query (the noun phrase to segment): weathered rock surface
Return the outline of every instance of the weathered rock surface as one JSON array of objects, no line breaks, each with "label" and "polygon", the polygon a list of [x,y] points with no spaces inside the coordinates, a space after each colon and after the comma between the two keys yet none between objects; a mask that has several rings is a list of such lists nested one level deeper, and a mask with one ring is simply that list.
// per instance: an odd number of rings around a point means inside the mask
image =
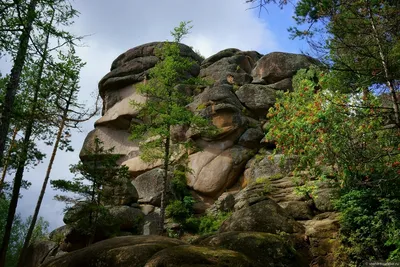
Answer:
[{"label": "weathered rock surface", "polygon": [[[242,51],[233,48],[221,51],[203,61],[187,45],[181,45],[181,55],[191,58],[197,62],[187,74],[204,78],[210,82],[208,86],[187,86],[179,85],[175,88],[194,98],[187,109],[210,120],[218,129],[217,133],[205,135],[187,125],[172,128],[172,138],[173,142],[191,139],[200,149],[189,152],[188,163],[187,184],[195,201],[194,208],[196,215],[206,212],[233,211],[232,216],[225,221],[220,229],[220,233],[202,241],[194,247],[179,241],[150,236],[158,232],[159,208],[163,170],[161,161],[152,164],[141,161],[138,141],[128,141],[130,127],[144,122],[137,118],[138,112],[129,102],[142,102],[146,100],[135,90],[140,83],[146,83],[151,69],[159,61],[154,50],[161,43],[155,42],[136,47],[122,54],[112,63],[111,70],[99,83],[99,91],[104,101],[103,116],[95,123],[95,128],[86,139],[80,156],[84,161],[87,156],[85,150],[90,149],[96,136],[102,140],[107,148],[115,147],[113,152],[121,157],[117,164],[128,166],[135,192],[128,186],[109,190],[116,196],[111,205],[121,205],[115,209],[126,215],[114,215],[123,219],[128,225],[120,225],[122,231],[131,235],[133,218],[141,218],[140,232],[148,237],[106,240],[54,260],[54,264],[44,266],[74,266],[73,264],[97,266],[305,266],[310,262],[316,266],[330,266],[335,248],[335,234],[338,228],[335,213],[325,212],[333,210],[330,200],[333,190],[329,187],[320,187],[316,197],[296,194],[296,186],[303,184],[302,180],[292,176],[292,160],[287,160],[281,163],[282,155],[272,155],[272,150],[275,146],[274,141],[265,142],[264,135],[268,121],[265,115],[275,102],[277,91],[293,91],[292,78],[299,69],[308,67],[317,61],[304,55],[276,52],[263,56],[254,51]],[[66,252],[81,248],[71,240],[73,236],[71,231],[63,242]],[[302,256],[291,249],[298,249]],[[130,217],[130,211],[134,211],[134,215]],[[310,254],[312,259],[306,258]]]},{"label": "weathered rock surface", "polygon": [[110,127],[99,126],[89,133],[85,139],[83,146],[80,153],[80,158],[85,161],[95,149],[95,139],[97,138],[103,142],[103,146],[105,150],[113,149],[112,154],[121,156],[123,161],[124,158],[130,158],[135,156],[139,154],[139,149],[138,144],[135,144],[135,142],[129,141],[130,133],[125,130],[121,130],[109,128]]},{"label": "weathered rock surface", "polygon": [[254,267],[265,267],[269,266],[274,267],[288,267],[292,266],[295,267],[308,266],[308,259],[304,255],[300,255],[297,253],[287,236],[283,238],[276,234],[257,232],[229,232],[225,233],[222,233],[205,238],[198,243],[201,245],[227,249],[239,252],[245,255],[251,262]]},{"label": "weathered rock surface", "polygon": [[254,51],[248,51],[244,52],[237,49],[232,48],[223,50],[212,56],[203,61],[201,66],[200,77],[213,80],[214,84],[229,84],[242,85],[246,83],[250,83],[253,79],[250,74],[256,62],[261,56],[260,54]]},{"label": "weathered rock surface", "polygon": [[123,205],[129,206],[132,204],[136,203],[139,197],[136,189],[132,184],[130,181],[122,180],[124,181],[118,181],[117,185],[111,186],[105,186],[102,193],[104,197],[105,201],[104,205],[114,205],[112,206]]},{"label": "weathered rock surface", "polygon": [[235,251],[217,248],[211,248],[200,246],[195,246],[188,245],[184,246],[176,246],[168,248],[158,252],[144,265],[149,267],[164,266],[184,266],[188,267],[195,266],[219,266],[223,267],[238,266],[252,266],[248,259],[242,254]]},{"label": "weathered rock surface", "polygon": [[148,260],[156,253],[166,248],[185,244],[184,242],[174,239],[158,236],[127,236],[123,237],[118,237],[102,241],[94,244],[89,247],[66,254],[51,260],[50,260],[40,267],[61,267],[80,266],[103,267],[140,266],[140,267],[145,266]]},{"label": "weathered rock surface", "polygon": [[257,63],[255,67],[252,72],[253,79],[253,83],[268,84],[272,84],[278,82],[287,78],[292,78],[298,70],[304,68],[308,68],[310,65],[318,63],[315,59],[304,55],[287,53],[278,52],[274,52],[266,55],[261,58]]},{"label": "weathered rock surface", "polygon": [[[188,175],[188,185],[196,191],[208,196],[217,196],[226,188],[228,188],[234,184],[243,170],[245,164],[251,156],[251,150],[239,146],[235,146],[224,151],[219,154],[212,154],[208,157],[202,151],[200,155],[195,154],[191,156],[192,161],[190,166],[194,175]],[[208,159],[204,164],[195,164],[197,161]],[[198,160],[194,159],[197,155]]]},{"label": "weathered rock surface", "polygon": [[143,231],[142,230],[144,219],[144,215],[140,209],[135,208],[127,206],[113,206],[115,207],[110,207],[108,208],[111,216],[117,225],[118,223],[120,231],[127,231],[139,234]]},{"label": "weathered rock surface", "polygon": [[161,201],[161,197],[162,185],[164,177],[164,172],[161,168],[156,168],[142,174],[135,178],[132,183],[138,192],[139,196],[139,203],[144,203],[156,206],[160,206]]},{"label": "weathered rock surface", "polygon": [[89,247],[52,259],[40,266],[43,267],[61,267],[80,266],[103,267],[142,266],[169,266],[173,267],[188,266],[252,266],[247,257],[238,252],[230,250],[218,248],[209,248],[201,246],[192,246],[176,239],[157,236],[129,236],[124,237],[118,237],[99,242]]},{"label": "weathered rock surface", "polygon": [[[155,49],[160,46],[163,42],[153,42],[133,48],[122,54],[112,63],[111,70],[99,83],[99,91],[105,102],[105,111],[112,107],[115,103],[121,100],[118,96],[118,90],[136,83],[141,82],[146,79],[150,69],[155,66],[159,60],[155,53]],[[183,44],[180,43],[181,55],[193,59],[195,62],[200,63],[201,59],[191,48]],[[199,65],[195,64],[190,72],[194,76],[198,76],[200,69]]]},{"label": "weathered rock surface", "polygon": [[56,242],[50,241],[41,241],[39,242],[35,242],[29,246],[27,252],[26,257],[23,262],[22,266],[27,267],[34,267],[38,266],[47,260],[52,257],[54,257],[57,252],[59,246]]},{"label": "weathered rock surface", "polygon": [[293,233],[300,233],[304,232],[304,228],[285,212],[282,207],[281,207],[272,200],[267,199],[243,208],[234,212],[231,217],[226,220],[222,225],[219,232],[242,231],[252,231],[270,233],[276,234],[280,232]]},{"label": "weathered rock surface", "polygon": [[306,230],[305,234],[309,240],[310,244],[310,252],[313,258],[313,263],[317,266],[334,266],[335,254],[339,247],[339,241],[340,240],[336,239],[339,228],[338,214],[330,212],[326,212],[315,216],[312,220],[304,221],[304,226]]},{"label": "weathered rock surface", "polygon": [[265,116],[268,112],[269,108],[270,108],[275,104],[276,100],[276,93],[274,89],[266,85],[254,84],[245,84],[239,88],[236,92],[237,97],[239,98],[240,102],[250,110],[259,116],[265,119]]}]

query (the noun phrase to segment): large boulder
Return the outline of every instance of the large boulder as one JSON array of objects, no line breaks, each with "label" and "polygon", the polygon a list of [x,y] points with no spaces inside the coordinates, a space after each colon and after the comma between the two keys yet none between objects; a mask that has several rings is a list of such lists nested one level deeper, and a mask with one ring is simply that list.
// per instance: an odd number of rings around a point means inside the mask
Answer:
[{"label": "large boulder", "polygon": [[45,241],[33,242],[33,243],[29,245],[28,250],[27,248],[26,256],[23,260],[23,262],[22,266],[27,267],[36,267],[57,254],[59,246],[57,243],[52,241],[47,240]]},{"label": "large boulder", "polygon": [[212,56],[203,61],[201,66],[200,77],[212,80],[216,84],[225,84],[242,85],[246,83],[249,83],[253,80],[250,74],[256,62],[261,56],[260,54],[254,51],[248,51],[244,52],[237,49],[231,48],[223,50]]},{"label": "large boulder", "polygon": [[304,232],[304,228],[285,212],[283,208],[281,207],[271,199],[267,199],[236,211],[221,225],[220,232],[241,231],[263,232],[275,234],[281,232],[285,232],[290,234],[295,233],[300,233]]},{"label": "large boulder", "polygon": [[254,84],[245,84],[239,88],[236,92],[236,94],[241,103],[249,109],[254,113],[263,118],[265,118],[265,116],[268,112],[269,108],[273,107],[276,101],[276,91],[272,88],[266,85]]},{"label": "large boulder", "polygon": [[340,245],[339,241],[337,237],[339,230],[339,222],[337,213],[330,212],[326,212],[316,216],[311,220],[305,221],[304,225],[306,230],[305,234],[310,244],[310,248],[309,249],[314,261],[317,266],[324,266],[331,267],[335,266],[335,254],[338,250]]},{"label": "large boulder", "polygon": [[156,206],[160,206],[161,202],[161,195],[164,177],[164,170],[160,168],[155,168],[140,175],[133,180],[132,183],[138,192],[139,196],[139,203],[152,205]]},{"label": "large boulder", "polygon": [[261,141],[264,137],[265,135],[261,128],[262,127],[256,127],[254,128],[250,128],[246,130],[240,138],[238,142],[239,145],[252,149],[256,149],[261,147],[262,146]]},{"label": "large boulder", "polygon": [[191,246],[179,240],[160,236],[127,236],[123,237],[118,237],[99,242],[86,248],[63,255],[44,263],[41,267],[62,267],[79,266],[102,267],[120,267],[124,266],[135,267],[139,267],[146,266],[150,267],[163,266],[177,267],[186,266],[222,266],[231,267],[240,266],[244,267],[248,266],[252,266],[248,259],[243,254],[231,250],[223,249],[210,248],[199,246]]},{"label": "large boulder", "polygon": [[146,266],[150,267],[167,266],[176,267],[207,266],[229,267],[234,266],[240,267],[253,266],[243,254],[230,250],[218,248],[210,248],[202,246],[197,246],[187,245],[185,246],[177,246],[168,248],[158,252],[147,262]]},{"label": "large boulder", "polygon": [[103,142],[103,146],[104,150],[108,150],[112,149],[112,154],[121,156],[120,162],[125,159],[133,157],[139,154],[139,147],[137,143],[130,141],[130,133],[125,130],[120,130],[114,129],[107,127],[102,126],[98,126],[87,135],[86,137],[79,155],[82,161],[88,160],[91,154],[95,149],[95,139],[97,138]]},{"label": "large boulder", "polygon": [[206,88],[203,92],[195,97],[192,103],[187,106],[191,111],[203,117],[210,119],[214,125],[218,128],[219,132],[208,139],[216,140],[224,138],[234,133],[239,131],[243,132],[247,123],[247,119],[243,112],[245,108],[240,102],[235,94],[231,85],[224,84]]},{"label": "large boulder", "polygon": [[102,193],[105,205],[114,205],[112,206],[123,205],[129,206],[132,204],[136,203],[139,197],[136,189],[133,185],[130,180],[126,179],[115,179],[118,181],[112,186],[104,186]]},{"label": "large boulder", "polygon": [[252,72],[253,79],[253,83],[268,84],[273,84],[283,80],[294,76],[299,69],[308,68],[310,65],[318,63],[315,59],[305,55],[279,52],[274,52],[266,55],[257,61],[256,65]]},{"label": "large boulder", "polygon": [[287,236],[281,236],[269,233],[253,232],[228,232],[214,235],[201,240],[199,244],[204,246],[208,246],[227,249],[239,252],[245,255],[252,262],[252,266],[259,267],[295,267],[308,266],[308,261],[306,257],[308,255],[299,255],[294,248],[292,243]]},{"label": "large boulder", "polygon": [[202,194],[213,197],[218,197],[224,189],[228,188],[236,183],[247,161],[252,155],[252,150],[239,146],[234,146],[214,155],[211,150],[207,150],[193,154],[189,158],[189,166],[191,171],[188,175],[188,185],[196,191]]},{"label": "large boulder", "polygon": [[144,215],[140,209],[135,208],[127,206],[112,206],[107,208],[115,223],[115,224],[119,225],[119,231],[128,231],[137,234],[141,234],[143,226],[144,220]]},{"label": "large boulder", "polygon": [[122,237],[117,237],[99,242],[83,249],[66,254],[44,263],[41,267],[68,267],[72,266],[109,267],[119,267],[123,266],[140,267],[145,266],[148,260],[156,253],[166,248],[181,245],[185,245],[185,243],[176,239],[158,236],[126,236]]},{"label": "large boulder", "polygon": [[286,158],[281,154],[272,155],[272,154],[268,152],[266,153],[260,153],[258,154],[248,162],[246,166],[246,170],[244,174],[247,183],[251,183],[256,182],[257,179],[262,178],[273,178],[283,177],[289,174],[294,169],[293,160]]}]

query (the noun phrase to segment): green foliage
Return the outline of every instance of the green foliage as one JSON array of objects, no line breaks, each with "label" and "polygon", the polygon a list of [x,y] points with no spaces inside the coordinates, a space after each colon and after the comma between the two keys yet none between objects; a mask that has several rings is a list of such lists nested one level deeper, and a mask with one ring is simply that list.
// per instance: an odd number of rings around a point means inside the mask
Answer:
[{"label": "green foliage", "polygon": [[177,156],[182,150],[191,146],[191,142],[183,142],[179,144],[171,144],[171,127],[181,125],[189,125],[193,128],[202,129],[210,125],[208,120],[192,113],[186,106],[193,98],[177,89],[176,85],[188,85],[193,84],[200,85],[206,83],[201,79],[190,76],[189,71],[195,63],[191,58],[181,56],[179,42],[191,30],[190,22],[181,22],[179,27],[177,27],[171,33],[174,38],[174,42],[166,42],[156,49],[156,56],[161,59],[150,72],[148,82],[137,87],[138,93],[148,98],[145,103],[132,102],[133,107],[139,110],[138,118],[144,122],[132,126],[132,139],[144,140],[140,143],[141,153],[141,158],[146,161],[165,160],[169,163],[172,157]]},{"label": "green foliage", "polygon": [[186,175],[188,171],[186,165],[185,167],[186,163],[185,165],[177,165],[173,173],[173,177],[171,180],[171,188],[172,192],[174,195],[175,199],[179,200],[183,200],[186,196],[191,196],[191,195],[188,188],[187,183]]},{"label": "green foliage", "polygon": [[[315,68],[308,71],[302,69],[294,79],[294,93],[281,93],[275,105],[269,112],[269,128],[266,137],[270,140],[276,140],[276,150],[296,162],[295,175],[307,170],[308,176],[303,175],[302,179],[313,177],[320,181],[325,180],[327,176],[334,182],[338,182],[341,188],[341,196],[337,206],[342,213],[341,221],[342,225],[341,236],[344,251],[352,262],[359,262],[365,257],[383,260],[396,258],[399,250],[398,234],[400,229],[397,220],[400,183],[400,130],[395,127],[385,127],[387,112],[381,105],[379,97],[372,94],[347,94],[332,90],[331,84],[337,85],[336,72],[324,73]],[[304,194],[312,195],[319,181],[298,189]]]},{"label": "green foliage", "polygon": [[226,219],[230,217],[231,213],[229,212],[220,212],[216,214],[206,214],[200,217],[191,217],[187,219],[185,223],[185,227],[188,231],[202,235],[205,235],[217,232],[222,224]]},{"label": "green foliage", "polygon": [[[137,92],[146,97],[145,103],[131,102],[132,106],[139,111],[137,117],[142,122],[131,126],[132,139],[140,140],[141,159],[147,162],[161,161],[165,172],[161,197],[160,226],[160,231],[162,231],[166,206],[166,187],[167,177],[170,166],[176,164],[187,155],[188,149],[193,147],[194,142],[190,140],[172,140],[172,131],[173,127],[182,126],[189,126],[191,129],[200,133],[206,129],[211,129],[210,123],[207,119],[195,114],[188,109],[187,105],[192,101],[192,97],[178,89],[178,85],[205,85],[208,83],[201,79],[191,76],[190,71],[195,63],[191,58],[182,56],[179,42],[187,35],[192,27],[189,22],[180,22],[180,24],[171,34],[174,38],[174,42],[165,42],[155,50],[155,54],[160,60],[150,72],[149,76],[149,80],[137,87]],[[182,186],[177,182],[176,186]]]},{"label": "green foliage", "polygon": [[94,238],[98,226],[102,225],[102,229],[109,235],[118,230],[115,226],[119,223],[113,219],[104,205],[107,201],[107,197],[113,197],[102,193],[105,187],[119,186],[125,183],[130,178],[127,166],[120,166],[115,163],[119,156],[112,154],[113,149],[105,149],[102,141],[95,137],[93,147],[85,151],[87,161],[79,163],[71,167],[71,172],[77,175],[71,180],[55,180],[51,181],[52,187],[61,191],[73,193],[79,197],[72,197],[64,195],[57,195],[54,199],[76,205],[67,209],[72,210],[76,217],[80,219],[73,223],[76,228],[84,234],[86,234]]},{"label": "green foliage", "polygon": [[336,203],[337,208],[341,211],[341,220],[340,237],[342,245],[340,252],[345,254],[350,260],[354,264],[358,266],[365,260],[369,261],[386,259],[393,260],[400,260],[400,202],[399,198],[387,197],[380,195],[380,193],[370,188],[357,189],[344,194]]},{"label": "green foliage", "polygon": [[[27,232],[31,221],[31,217],[29,217],[24,221],[18,213],[14,219],[13,225],[11,233],[10,244],[7,253],[6,259],[6,263],[5,267],[13,267],[17,266],[18,259],[23,245],[25,236]],[[40,217],[35,226],[31,241],[31,243],[38,241],[47,239],[49,223]],[[7,217],[8,211],[9,201],[1,197],[0,198],[0,238],[1,240],[4,234],[4,229]]]},{"label": "green foliage", "polygon": [[183,224],[184,224],[186,219],[190,217],[193,213],[193,207],[194,201],[192,197],[190,196],[185,196],[183,200],[174,200],[170,202],[166,208],[166,215],[171,218],[176,222]]}]

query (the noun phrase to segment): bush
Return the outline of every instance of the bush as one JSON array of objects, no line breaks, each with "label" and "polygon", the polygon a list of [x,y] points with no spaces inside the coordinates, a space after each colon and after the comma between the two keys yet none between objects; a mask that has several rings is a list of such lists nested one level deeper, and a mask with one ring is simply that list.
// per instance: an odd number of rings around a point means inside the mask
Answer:
[{"label": "bush", "polygon": [[340,199],[335,202],[336,206],[341,212],[340,223],[341,223],[340,234],[340,238],[342,245],[341,250],[348,258],[352,264],[359,265],[366,260],[400,260],[400,201],[398,197],[393,198],[380,195],[378,192],[370,188],[350,191],[342,195]]},{"label": "bush", "polygon": [[[294,92],[278,92],[279,96],[273,108],[269,110],[267,140],[276,142],[276,153],[282,153],[287,158],[295,159],[296,168],[293,173],[296,177],[306,172],[308,174],[301,177],[305,185],[297,191],[310,196],[318,186],[318,181],[323,181],[328,175],[332,181],[340,186],[341,194],[336,204],[341,216],[341,225],[340,236],[342,257],[351,261],[343,265],[355,264],[359,266],[363,260],[399,260],[400,247],[400,129],[396,127],[386,127],[388,110],[382,107],[381,101],[374,92],[359,94],[350,94],[335,90],[341,84],[334,72],[321,72],[316,67],[308,70],[300,70],[293,80]],[[316,184],[307,183],[310,178],[316,178]]]}]

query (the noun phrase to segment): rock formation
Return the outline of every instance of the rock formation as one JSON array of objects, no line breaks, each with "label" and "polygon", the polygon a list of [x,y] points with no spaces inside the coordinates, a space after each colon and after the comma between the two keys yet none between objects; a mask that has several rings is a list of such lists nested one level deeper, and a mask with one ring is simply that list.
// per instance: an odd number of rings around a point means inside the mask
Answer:
[{"label": "rock formation", "polygon": [[[202,88],[179,88],[194,96],[194,101],[187,106],[190,110],[210,119],[220,132],[211,138],[204,138],[194,135],[187,128],[177,129],[176,135],[180,138],[192,138],[201,150],[188,155],[191,172],[187,174],[187,184],[197,202],[195,206],[197,213],[211,212],[216,210],[233,211],[231,217],[224,222],[218,234],[200,239],[191,245],[179,240],[152,236],[140,236],[120,237],[104,240],[89,247],[58,256],[50,255],[42,266],[129,266],[151,266],[209,266],[331,266],[333,262],[333,252],[336,245],[335,238],[338,228],[338,220],[330,202],[330,195],[335,192],[328,186],[323,187],[317,199],[295,193],[296,181],[292,176],[290,160],[279,165],[281,155],[270,155],[274,145],[263,141],[267,110],[275,104],[277,90],[292,91],[292,77],[299,69],[308,67],[317,61],[304,55],[275,52],[263,56],[257,52],[228,49],[219,52],[203,61],[190,47],[180,44],[181,55],[192,58],[196,63],[190,71],[190,75],[198,76],[211,81],[212,85]],[[128,140],[130,125],[141,122],[136,118],[138,112],[130,104],[131,100],[146,101],[136,91],[137,84],[147,82],[149,70],[160,60],[155,56],[154,50],[159,43],[154,42],[136,47],[122,54],[112,63],[110,72],[99,82],[99,91],[103,99],[103,115],[95,124],[95,129],[89,133],[83,145],[80,156],[85,161],[85,150],[93,145],[95,135],[103,141],[106,149],[114,147],[114,153],[120,156],[119,163],[129,166],[132,183],[121,188],[110,189],[115,196],[110,208],[115,216],[126,218],[121,230],[130,232],[133,224],[144,235],[155,234],[160,202],[161,169],[158,163],[149,164],[140,160],[140,150],[137,142]],[[65,245],[64,251],[71,251],[83,247],[73,245],[73,231],[63,229],[61,244]]]}]

